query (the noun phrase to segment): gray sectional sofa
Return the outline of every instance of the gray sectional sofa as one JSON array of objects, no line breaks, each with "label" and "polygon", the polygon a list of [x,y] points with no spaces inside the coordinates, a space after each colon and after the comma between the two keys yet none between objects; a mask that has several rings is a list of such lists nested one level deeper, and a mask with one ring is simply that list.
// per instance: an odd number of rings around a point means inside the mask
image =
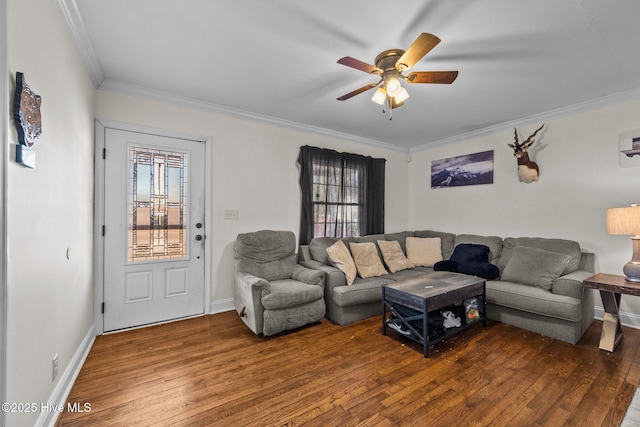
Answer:
[{"label": "gray sectional sofa", "polygon": [[[376,242],[380,240],[396,240],[406,255],[406,237],[440,238],[443,260],[449,260],[455,247],[461,244],[479,244],[489,247],[489,262],[500,269],[500,277],[496,280],[488,280],[486,286],[488,318],[573,344],[577,343],[594,319],[594,304],[592,290],[582,287],[582,281],[594,274],[594,254],[583,252],[577,242],[562,239],[484,236],[423,230],[342,239],[348,249],[350,243]],[[428,274],[434,271],[432,267],[420,266],[365,279],[358,276],[351,285],[347,285],[345,275],[341,270],[333,266],[327,254],[327,249],[339,239],[323,237],[313,239],[309,245],[300,246],[299,262],[306,267],[325,272],[325,298],[328,318],[337,324],[344,325],[372,316],[381,315],[381,285]]]}]

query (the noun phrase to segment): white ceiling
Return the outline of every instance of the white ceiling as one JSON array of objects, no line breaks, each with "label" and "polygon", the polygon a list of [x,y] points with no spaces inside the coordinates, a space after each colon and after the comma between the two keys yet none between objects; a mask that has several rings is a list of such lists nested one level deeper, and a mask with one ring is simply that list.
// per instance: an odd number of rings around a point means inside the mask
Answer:
[{"label": "white ceiling", "polygon": [[[640,0],[442,0],[397,2],[385,0],[58,0],[95,85],[104,89],[134,93],[221,112],[248,117],[410,151],[513,125],[535,124],[554,116],[608,102],[640,98]],[[452,85],[421,84],[405,85],[411,96],[402,107],[393,111],[393,120],[370,100],[373,90],[342,102],[335,99],[378,78],[335,62],[346,55],[371,63],[382,50],[394,48],[407,49],[421,32],[433,33],[443,41],[409,71],[458,70],[460,75]]]}]

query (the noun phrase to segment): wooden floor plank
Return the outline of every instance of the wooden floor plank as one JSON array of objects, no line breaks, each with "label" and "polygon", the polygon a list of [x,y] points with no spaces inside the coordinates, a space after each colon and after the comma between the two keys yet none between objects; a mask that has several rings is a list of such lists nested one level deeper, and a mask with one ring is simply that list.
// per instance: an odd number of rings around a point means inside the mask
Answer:
[{"label": "wooden floor plank", "polygon": [[318,324],[276,337],[264,338],[251,334],[234,312],[228,312],[97,337],[69,395],[68,403],[90,403],[92,410],[84,413],[62,412],[56,426],[226,426],[275,425],[334,426],[462,425],[477,426],[618,426],[640,380],[640,330],[624,328],[624,339],[613,354],[597,348],[602,324],[596,320],[579,343],[572,345],[490,320],[484,329],[480,324],[431,348],[429,358],[423,358],[422,347],[393,332],[383,337],[378,316],[342,327],[325,319]]}]

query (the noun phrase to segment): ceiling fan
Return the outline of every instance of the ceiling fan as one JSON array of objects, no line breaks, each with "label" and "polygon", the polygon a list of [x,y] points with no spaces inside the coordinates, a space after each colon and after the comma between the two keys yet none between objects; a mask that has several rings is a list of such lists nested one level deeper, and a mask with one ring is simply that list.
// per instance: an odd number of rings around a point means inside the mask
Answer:
[{"label": "ceiling fan", "polygon": [[413,66],[436,46],[441,41],[438,37],[428,33],[422,33],[406,51],[399,49],[392,49],[381,52],[375,59],[375,66],[351,57],[344,57],[336,61],[340,64],[379,76],[380,80],[376,83],[371,83],[337,98],[337,100],[343,101],[373,88],[378,87],[372,98],[373,102],[383,106],[387,100],[390,111],[403,105],[409,94],[400,84],[401,79],[413,84],[424,83],[452,84],[458,76],[458,71],[418,71],[412,72],[405,76],[401,73]]}]

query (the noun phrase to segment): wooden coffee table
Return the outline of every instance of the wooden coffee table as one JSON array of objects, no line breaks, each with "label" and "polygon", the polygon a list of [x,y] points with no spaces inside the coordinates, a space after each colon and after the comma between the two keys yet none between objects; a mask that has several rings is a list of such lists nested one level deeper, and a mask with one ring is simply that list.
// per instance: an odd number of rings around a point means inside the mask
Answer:
[{"label": "wooden coffee table", "polygon": [[[406,327],[410,334],[404,336],[423,345],[423,355],[428,358],[428,346],[435,344],[464,330],[479,322],[479,320],[448,330],[446,334],[436,339],[429,340],[428,317],[430,312],[450,306],[461,303],[466,299],[474,297],[478,299],[478,307],[483,326],[486,326],[486,281],[481,278],[457,273],[438,271],[425,276],[400,281],[382,286],[382,334],[386,336],[388,323],[400,323]],[[416,316],[403,317],[394,307],[395,303],[419,312]],[[422,323],[422,333],[409,323],[419,319]]]}]

